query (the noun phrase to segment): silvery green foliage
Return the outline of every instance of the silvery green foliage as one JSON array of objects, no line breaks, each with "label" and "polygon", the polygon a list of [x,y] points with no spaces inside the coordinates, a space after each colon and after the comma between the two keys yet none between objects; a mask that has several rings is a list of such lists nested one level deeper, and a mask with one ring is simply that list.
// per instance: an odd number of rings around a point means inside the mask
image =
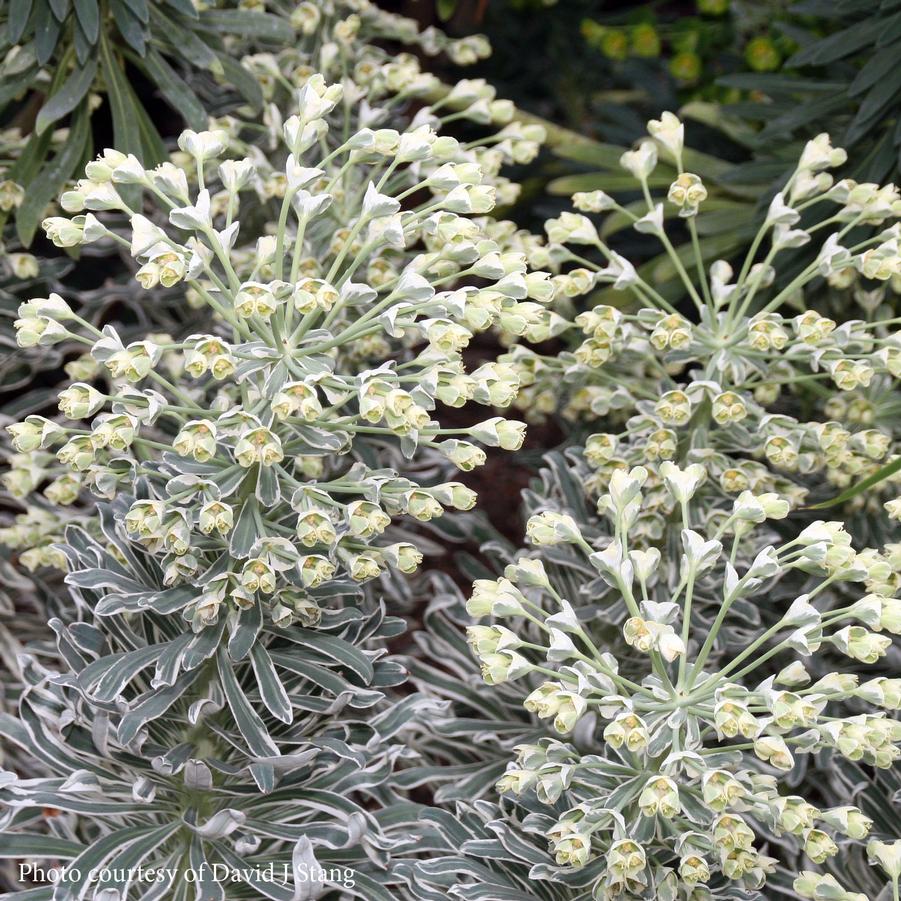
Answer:
[{"label": "silvery green foliage", "polygon": [[[244,898],[248,889],[212,878],[214,864],[251,871],[274,863],[279,877],[273,882],[252,874],[241,882],[257,897],[288,901],[331,893],[368,899],[395,899],[389,865],[393,841],[383,820],[392,796],[389,781],[394,759],[403,752],[403,733],[432,703],[412,694],[395,704],[386,704],[386,693],[405,679],[403,668],[386,656],[384,644],[404,627],[377,605],[325,611],[316,628],[272,626],[259,610],[243,615],[228,635],[225,622],[205,631],[182,630],[170,615],[172,595],[157,557],[131,542],[118,524],[129,503],[123,498],[99,507],[104,539],[99,543],[74,526],[66,535],[72,597],[80,619],[69,624],[51,620],[63,666],[56,674],[32,657],[23,661],[25,687],[17,718],[0,714],[3,744],[25,751],[47,774],[34,779],[3,773],[0,851],[5,857],[62,861],[70,866],[73,878],[24,898]],[[158,884],[118,879],[89,887],[73,874],[103,867],[122,871],[140,866],[207,873],[199,887],[177,876]],[[327,885],[293,881],[291,865],[309,872],[318,865],[335,874]],[[112,597],[143,597],[139,612],[118,613]]]},{"label": "silvery green foliage", "polygon": [[[623,155],[622,164],[644,196],[644,209],[625,208],[602,192],[574,195],[576,209],[546,223],[549,245],[531,256],[533,263],[558,269],[553,281],[558,296],[578,297],[610,285],[616,306],[599,304],[576,315],[573,325],[584,333],[574,350],[552,357],[516,347],[506,361],[518,369],[525,388],[518,399],[523,409],[546,413],[558,407],[561,380],[567,387],[563,416],[608,426],[587,438],[585,457],[603,484],[614,470],[663,459],[702,464],[723,493],[733,497],[743,491],[776,491],[797,504],[818,481],[843,488],[858,482],[897,457],[897,380],[901,372],[901,341],[891,300],[901,281],[898,222],[901,205],[897,187],[834,180],[827,170],[842,163],[846,155],[822,135],[807,144],[789,181],[772,200],[763,225],[740,265],[717,261],[705,269],[700,248],[706,193],[700,176],[682,169],[682,124],[670,113],[648,124],[651,136]],[[655,288],[654,278],[607,245],[597,213],[608,213],[607,223],[628,221],[636,231],[660,241],[685,291],[690,312],[680,311]],[[874,288],[860,294],[859,317],[837,321],[806,307],[804,297],[823,280],[842,285],[856,275]],[[665,199],[654,197],[648,185],[661,152],[673,160],[679,173]],[[776,277],[786,249],[808,245],[818,249],[810,262],[788,278]],[[693,238],[694,260],[677,255],[668,234],[670,217],[682,222]],[[878,497],[870,502],[869,512],[879,514]]]},{"label": "silvery green foliage", "polygon": [[420,901],[444,901],[449,898],[464,901],[568,901],[586,897],[583,874],[575,871],[566,878],[553,881],[535,878],[535,874],[552,865],[552,859],[539,841],[529,834],[525,821],[535,815],[526,808],[503,799],[498,805],[487,801],[459,802],[450,810],[434,807],[422,807],[418,822],[423,838],[434,851],[427,859],[416,862],[401,861],[396,870],[408,883],[413,897]]},{"label": "silvery green foliage", "polygon": [[[52,634],[47,627],[47,620],[56,604],[58,595],[40,581],[35,582],[4,557],[0,557],[0,670],[4,675],[0,688],[0,713],[15,714],[21,695],[24,657],[29,647],[45,655],[53,656]],[[13,745],[4,744],[0,750],[0,769],[14,769],[22,773],[35,774],[35,762]]]},{"label": "silvery green foliage", "polygon": [[[899,723],[885,713],[901,706],[900,681],[880,676],[864,681],[843,667],[814,681],[800,658],[834,657],[871,665],[884,655],[901,628],[897,562],[870,549],[856,552],[840,523],[815,522],[790,539],[763,548],[748,565],[735,565],[738,547],[760,522],[787,510],[766,511],[760,498],[741,495],[726,518],[697,532],[704,513],[691,502],[704,470],[661,465],[659,478],[681,508],[681,542],[660,551],[636,546],[630,534],[644,504],[644,487],[657,481],[644,467],[614,474],[598,508],[612,523],[612,537],[589,544],[571,516],[550,511],[532,516],[526,532],[539,548],[568,544],[580,549],[594,573],[621,598],[628,611],[621,639],[645,657],[642,675],[623,673],[613,646],[592,639],[592,619],[582,620],[570,602],[551,585],[540,559],[525,558],[507,568],[501,580],[477,581],[467,609],[475,616],[493,616],[493,624],[470,627],[469,638],[487,684],[501,684],[537,673],[548,678],[524,698],[524,707],[550,723],[559,737],[521,745],[497,789],[536,798],[550,809],[544,831],[562,874],[573,866],[590,876],[594,897],[729,897],[730,885],[759,892],[779,861],[761,850],[757,834],[772,835],[819,864],[840,851],[836,841],[864,839],[871,822],[853,806],[820,809],[803,796],[780,792],[779,777],[794,770],[796,755],[831,753],[879,767],[891,767],[901,753]],[[773,623],[733,643],[728,636],[737,601],[762,596],[771,601]],[[693,617],[695,597],[718,594],[718,612],[712,626]],[[867,583],[848,604],[830,588],[838,582]],[[580,751],[580,732],[604,738],[598,753]]]}]

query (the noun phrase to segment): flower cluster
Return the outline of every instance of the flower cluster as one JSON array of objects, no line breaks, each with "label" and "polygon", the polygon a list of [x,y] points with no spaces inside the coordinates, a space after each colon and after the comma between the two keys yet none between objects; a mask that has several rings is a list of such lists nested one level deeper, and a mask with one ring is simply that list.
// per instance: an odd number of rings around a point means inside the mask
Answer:
[{"label": "flower cluster", "polygon": [[[899,280],[897,189],[833,181],[827,170],[845,159],[824,136],[810,143],[741,265],[705,259],[695,220],[707,199],[702,181],[681,168],[682,123],[666,115],[649,125],[652,138],[622,157],[645,199],[626,208],[600,192],[575,196],[577,209],[548,222],[548,245],[530,250],[530,262],[552,270],[556,308],[607,285],[609,302],[569,317],[582,342],[555,357],[516,345],[503,360],[518,372],[523,386],[517,404],[536,418],[555,412],[590,423],[584,446],[549,455],[542,480],[523,495],[534,553],[514,556],[497,544],[504,576],[477,578],[465,610],[483,623],[468,628],[469,646],[493,695],[484,712],[442,616],[448,604],[437,600],[421,645],[445,660],[454,677],[439,688],[437,674],[412,666],[419,686],[454,705],[435,727],[443,739],[422,738],[420,772],[441,783],[466,772],[468,793],[480,789],[506,756],[497,806],[479,807],[478,816],[498,840],[443,844],[451,833],[437,828],[443,860],[412,865],[407,878],[420,899],[438,887],[464,897],[495,884],[522,898],[687,898],[768,897],[772,884],[793,884],[798,898],[859,898],[842,877],[839,847],[853,851],[879,824],[844,794],[812,788],[804,775],[833,765],[891,770],[899,757],[901,686],[889,659],[900,627],[901,556],[898,543],[860,549],[841,522],[784,522],[823,478],[839,488],[896,471],[897,319],[885,301]],[[603,211],[661,240],[681,281],[684,297],[657,292],[652,277],[609,247],[591,215]],[[805,308],[803,298],[862,279],[883,281],[872,291],[857,290],[861,318],[843,322]],[[654,201],[647,186],[659,152],[668,153],[680,171],[665,206]],[[821,239],[824,228],[833,232],[800,271],[779,273],[773,261],[782,250]],[[662,222],[672,212],[693,239],[695,263],[675,251]],[[468,795],[447,784],[436,795],[469,822]],[[871,518],[853,525],[883,543],[886,530]],[[891,844],[870,842],[872,861],[892,858]],[[812,218],[824,200],[840,208]],[[897,501],[888,501],[882,512],[898,517]],[[834,876],[812,871],[833,861]]]},{"label": "flower cluster", "polygon": [[[77,8],[51,0],[31,0],[27,8],[5,5],[0,12],[6,30],[1,74],[9,89],[0,100],[5,122],[19,122],[17,107],[42,101],[34,116],[22,119],[35,129],[26,154],[7,170],[7,154],[0,169],[0,218],[15,215],[18,234],[30,244],[44,208],[93,150],[91,119],[106,92],[115,133],[124,150],[141,151],[148,160],[162,157],[163,138],[129,79],[136,71],[188,127],[204,128],[212,108],[233,110],[242,103],[257,117],[276,84],[299,86],[316,70],[338,80],[375,80],[392,59],[380,45],[408,46],[431,57],[444,52],[454,64],[469,65],[490,54],[488,40],[479,34],[453,40],[436,28],[421,30],[415,20],[381,10],[372,0],[320,0],[290,3],[219,0],[215,3],[150,0],[109,10],[98,0],[81,0]],[[49,142],[50,129],[64,124],[67,153],[61,152],[60,141]]]},{"label": "flower cluster", "polygon": [[344,135],[368,127],[405,129],[411,122],[436,127],[462,120],[499,131],[476,140],[471,146],[484,148],[480,162],[485,182],[495,185],[500,203],[512,202],[518,195],[518,186],[499,173],[503,162],[525,162],[535,157],[545,132],[541,126],[516,123],[513,103],[497,98],[495,89],[480,79],[464,79],[449,86],[421,68],[419,56],[412,52],[387,52],[385,42],[413,47],[430,57],[444,52],[457,65],[470,65],[490,54],[487,39],[477,34],[454,40],[432,26],[421,31],[415,20],[382,10],[370,0],[333,0],[301,3],[291,13],[291,23],[298,33],[298,40],[277,50],[261,49],[250,40],[233,48],[244,69],[252,75],[264,100],[262,114],[243,105],[213,120],[214,125],[233,132],[248,120],[255,132],[261,130],[266,137],[265,154],[269,158],[280,142],[285,110],[291,110],[295,95],[314,74],[342,85],[346,102],[339,105],[330,118],[334,123],[333,135]]},{"label": "flower cluster", "polygon": [[[558,409],[570,419],[610,423],[614,428],[587,436],[584,454],[602,485],[614,470],[665,460],[704,464],[719,492],[733,497],[743,491],[778,491],[796,504],[806,496],[813,473],[840,489],[858,483],[897,458],[897,380],[901,375],[901,334],[887,294],[901,289],[901,251],[899,247],[901,200],[897,187],[834,180],[829,171],[847,157],[823,135],[808,143],[787,183],[771,200],[762,225],[741,265],[706,257],[695,221],[703,216],[706,192],[699,176],[682,169],[683,126],[674,115],[667,113],[649,124],[650,135],[620,160],[645,199],[626,208],[601,191],[574,195],[576,209],[546,223],[549,244],[530,256],[534,264],[552,267],[558,296],[579,297],[606,285],[610,302],[594,305],[575,316],[570,327],[582,334],[573,349],[552,357],[516,346],[505,361],[519,372],[524,386],[518,404],[539,415]],[[686,297],[682,307],[656,289],[653,276],[610,248],[592,214],[603,213],[661,241]],[[804,297],[824,281],[839,286],[860,278],[873,287],[858,290],[861,317],[839,322],[805,303]],[[664,200],[654,198],[648,186],[661,152],[673,160],[679,173]],[[780,271],[781,251],[810,244],[820,249],[798,271]],[[690,233],[694,262],[675,250],[666,220],[674,218]],[[560,382],[567,387],[561,406]]]},{"label": "flower cluster", "polygon": [[[288,19],[299,40],[277,51],[242,53],[245,48],[241,43],[234,49],[244,66],[260,78],[265,97],[270,98],[286,75],[296,81],[316,72],[337,78],[349,75],[357,82],[381,79],[390,91],[397,73],[393,63],[408,64],[413,55],[400,53],[388,54],[376,43],[389,41],[414,48],[427,56],[435,56],[444,53],[457,66],[471,65],[489,56],[491,51],[487,38],[480,34],[453,39],[434,26],[422,30],[415,19],[386,11],[370,0],[304,0],[292,6]],[[431,75],[421,74],[423,80],[428,79],[430,88],[437,83]]]},{"label": "flower cluster", "polygon": [[[147,171],[134,158],[111,150],[87,166],[86,177],[62,201],[65,208],[90,212],[44,222],[51,239],[64,246],[111,238],[127,246],[140,265],[136,277],[144,287],[182,285],[189,299],[210,309],[210,332],[176,339],[123,342],[114,326],[96,329],[56,294],[22,304],[16,326],[21,346],[50,346],[61,340],[79,340],[88,350],[78,363],[79,378],[58,395],[62,423],[34,415],[8,429],[23,461],[7,479],[27,491],[54,472],[49,449],[66,469],[47,488],[61,504],[75,500],[80,484],[109,499],[129,489],[135,497],[122,521],[131,539],[162,556],[167,585],[196,584],[205,590],[184,612],[197,628],[217,622],[221,609],[246,609],[263,596],[275,622],[289,623],[306,610],[308,593],[341,577],[366,582],[390,566],[410,573],[422,558],[413,544],[382,539],[393,518],[404,514],[421,521],[473,505],[476,495],[457,481],[421,486],[390,467],[421,448],[467,471],[485,461],[483,446],[517,449],[523,439],[523,424],[495,417],[469,428],[443,428],[435,418],[438,404],[457,408],[470,400],[496,408],[510,405],[519,385],[511,369],[489,361],[468,372],[461,355],[473,335],[505,316],[521,316],[539,339],[554,328],[554,317],[531,297],[542,296],[548,273],[528,272],[524,254],[504,250],[473,216],[491,211],[496,192],[482,183],[477,157],[424,124],[405,131],[361,129],[323,157],[318,144],[329,128],[323,116],[341,101],[342,89],[314,75],[300,93],[298,113],[283,124],[286,157],[275,233],[242,234],[242,221],[266,193],[253,160],[229,158],[225,133],[185,132],[178,142],[190,169],[168,163]],[[93,211],[115,211],[129,218],[125,236],[103,223]],[[130,194],[147,195],[167,218],[144,216]]]},{"label": "flower cluster", "polygon": [[[778,774],[792,771],[798,756],[825,752],[887,768],[901,756],[901,726],[886,713],[901,708],[901,681],[881,676],[864,680],[840,669],[815,678],[798,657],[849,659],[852,667],[878,662],[901,629],[901,601],[895,598],[901,579],[897,552],[856,551],[841,523],[816,521],[789,540],[760,548],[749,565],[736,567],[736,548],[767,515],[767,499],[744,495],[717,527],[702,534],[692,528],[689,482],[702,474],[670,468],[664,486],[683,507],[679,550],[640,549],[629,536],[652,480],[646,468],[614,473],[600,506],[611,521],[613,537],[595,544],[587,542],[572,517],[554,512],[536,514],[527,524],[531,541],[541,549],[567,543],[581,549],[597,577],[598,592],[613,593],[628,609],[621,640],[645,662],[624,673],[614,648],[592,637],[592,617],[582,615],[552,586],[540,559],[525,557],[510,565],[501,580],[477,581],[467,609],[476,617],[492,616],[493,624],[470,627],[470,642],[489,685],[537,674],[544,678],[522,703],[561,736],[603,736],[597,754],[553,737],[523,745],[497,786],[500,792],[535,793],[542,803],[565,806],[546,834],[558,866],[595,865],[596,897],[659,897],[663,884],[694,886],[729,882],[757,891],[778,862],[760,850],[758,832],[797,842],[816,864],[837,853],[841,836],[862,839],[871,822],[854,806],[821,809],[804,797],[787,795],[779,789]],[[757,596],[771,600],[759,633],[738,639],[724,626],[741,603]],[[849,603],[836,600],[830,585],[863,582],[868,593]],[[700,598],[717,609],[712,625],[696,614]]]}]

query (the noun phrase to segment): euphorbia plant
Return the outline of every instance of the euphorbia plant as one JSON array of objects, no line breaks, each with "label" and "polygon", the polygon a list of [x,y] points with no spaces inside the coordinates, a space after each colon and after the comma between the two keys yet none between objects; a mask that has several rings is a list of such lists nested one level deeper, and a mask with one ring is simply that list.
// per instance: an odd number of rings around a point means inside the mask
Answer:
[{"label": "euphorbia plant", "polygon": [[[574,319],[586,336],[574,350],[553,357],[516,347],[507,358],[526,386],[517,403],[540,416],[556,409],[587,424],[585,444],[548,457],[549,473],[526,494],[527,533],[538,551],[510,562],[502,578],[477,580],[467,610],[492,622],[471,627],[470,642],[494,697],[483,715],[470,676],[461,675],[456,645],[437,601],[422,647],[452,647],[453,679],[440,687],[434,673],[413,666],[422,689],[452,701],[454,708],[419,745],[423,759],[409,779],[466,776],[468,786],[481,788],[518,734],[519,753],[497,785],[501,800],[476,809],[497,842],[446,843],[451,828],[434,817],[443,856],[411,865],[407,872],[414,891],[490,897],[496,886],[534,898],[608,897],[685,898],[765,897],[790,885],[805,857],[821,863],[866,835],[870,818],[844,801],[822,804],[815,774],[837,757],[890,767],[898,757],[897,682],[887,654],[898,629],[899,545],[857,550],[841,522],[784,523],[822,473],[841,486],[891,460],[898,319],[881,305],[887,292],[877,287],[858,320],[836,321],[796,306],[820,277],[845,278],[849,268],[889,286],[899,266],[896,187],[833,182],[825,169],[843,159],[824,136],[809,144],[786,190],[772,201],[768,219],[742,264],[716,263],[710,270],[674,252],[646,182],[659,150],[649,141],[622,159],[645,197],[648,215],[640,218],[600,193],[575,196],[580,211],[548,222],[549,245],[530,254],[533,263],[554,267],[556,296],[577,298],[608,282],[624,296],[622,305],[590,308]],[[679,309],[604,241],[589,214],[608,210],[661,239],[686,290],[687,303]],[[832,232],[789,290],[771,288],[780,250]],[[691,234],[705,195],[699,177],[683,172],[668,194]],[[856,897],[828,877],[803,873],[792,890],[800,897]],[[681,124],[668,115],[650,125],[654,139],[680,163]],[[838,201],[839,209],[796,229],[824,201]],[[518,685],[530,723],[512,708],[511,689]],[[473,814],[450,786],[440,796],[457,801],[468,824]],[[884,536],[887,523],[858,524]],[[545,722],[546,736],[535,738],[536,720]],[[813,423],[797,414],[814,409]]]},{"label": "euphorbia plant", "polygon": [[[496,417],[472,428],[444,428],[434,419],[436,404],[510,404],[518,384],[508,369],[489,362],[468,374],[459,355],[473,334],[513,310],[532,318],[536,332],[553,328],[553,316],[526,298],[543,293],[547,275],[527,272],[522,254],[504,253],[467,214],[488,212],[495,196],[454,139],[439,137],[427,126],[400,133],[362,129],[312,167],[301,163],[327,129],[323,116],[340,100],[340,90],[314,78],[303,91],[302,112],[286,121],[287,158],[277,231],[252,243],[239,234],[240,195],[251,187],[257,174],[251,160],[222,160],[226,137],[218,132],[184,133],[180,145],[195,161],[196,187],[190,188],[186,172],[169,164],[147,172],[132,158],[112,151],[88,166],[88,175],[63,203],[125,212],[131,219],[130,240],[109,229],[93,214],[47,220],[48,231],[60,244],[112,237],[128,245],[141,264],[136,277],[146,286],[183,284],[193,303],[207,304],[223,328],[160,345],[150,339],[124,345],[112,325],[99,330],[84,321],[58,296],[24,303],[17,325],[20,343],[46,345],[74,337],[90,349],[81,362],[85,377],[60,393],[60,411],[70,420],[91,419],[89,430],[34,417],[10,428],[16,448],[41,469],[52,446],[74,477],[110,499],[130,476],[150,480],[147,496],[137,497],[123,523],[135,540],[165,555],[171,583],[199,576],[226,549],[244,565],[206,579],[202,619],[216,620],[219,604],[250,591],[273,597],[278,586],[313,590],[341,571],[362,582],[391,565],[413,570],[419,555],[410,545],[379,540],[393,516],[405,513],[427,521],[449,506],[467,509],[475,502],[471,491],[456,483],[422,487],[383,466],[425,447],[467,470],[485,460],[480,444],[515,448],[522,441],[522,426]],[[125,185],[146,190],[169,215],[165,228],[131,207],[118,192]],[[423,189],[430,197],[405,211],[401,200]],[[409,185],[395,171],[413,164],[420,175]],[[466,276],[483,279],[479,288],[460,285]],[[293,615],[274,596],[279,618]],[[390,193],[397,181],[404,185],[400,201]],[[420,240],[422,251],[410,257],[406,250]]]},{"label": "euphorbia plant", "polygon": [[[523,254],[499,246],[476,217],[492,208],[495,189],[483,183],[477,155],[424,124],[404,131],[363,128],[327,148],[327,114],[342,100],[341,89],[313,76],[298,97],[298,112],[284,121],[284,169],[260,174],[253,160],[229,158],[225,132],[184,132],[179,142],[186,168],[167,163],[148,171],[132,156],[107,150],[61,203],[79,215],[47,219],[47,233],[62,246],[114,239],[135,255],[141,284],[176,287],[210,312],[208,333],[124,342],[111,324],[98,330],[57,295],[24,303],[16,327],[23,346],[81,341],[76,380],[60,393],[61,421],[35,416],[9,428],[19,455],[9,479],[68,481],[70,500],[83,485],[101,499],[99,537],[70,526],[63,547],[78,621],[55,624],[68,673],[59,680],[32,666],[18,720],[3,718],[4,735],[35,755],[47,740],[56,750],[40,757],[53,776],[34,780],[11,778],[3,792],[9,854],[43,856],[51,841],[19,835],[39,831],[37,811],[49,805],[68,812],[66,854],[80,862],[168,861],[287,861],[317,845],[360,872],[355,894],[380,898],[378,883],[390,882],[387,837],[364,801],[340,803],[335,792],[367,794],[377,806],[391,801],[386,781],[399,746],[394,738],[422,703],[415,697],[392,706],[385,693],[404,676],[383,645],[401,627],[355,587],[391,568],[410,573],[422,559],[413,537],[391,533],[398,516],[427,521],[450,507],[469,509],[476,495],[462,484],[435,480],[453,464],[465,470],[484,462],[483,446],[518,448],[525,427],[497,415],[473,427],[446,427],[437,419],[439,405],[509,405],[519,386],[509,370],[489,361],[468,372],[460,353],[473,335],[503,316],[518,316],[538,339],[553,330],[557,320],[531,297],[546,298],[547,273],[528,273]],[[261,179],[280,187],[273,233],[253,231],[266,193]],[[154,897],[154,887],[121,884],[122,896]],[[297,897],[288,889],[250,883],[268,898]],[[410,458],[428,463],[419,481]],[[124,843],[118,829],[134,823]]]}]

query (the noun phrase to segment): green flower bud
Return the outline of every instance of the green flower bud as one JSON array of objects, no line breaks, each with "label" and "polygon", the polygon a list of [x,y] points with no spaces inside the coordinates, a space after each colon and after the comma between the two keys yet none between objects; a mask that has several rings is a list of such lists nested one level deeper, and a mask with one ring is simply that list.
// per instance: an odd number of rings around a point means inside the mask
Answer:
[{"label": "green flower bud", "polygon": [[675,79],[685,85],[690,85],[696,83],[700,77],[702,70],[702,63],[698,54],[692,51],[686,50],[674,54],[669,63],[669,71]]},{"label": "green flower bud", "polygon": [[284,457],[281,441],[276,434],[263,426],[249,431],[240,437],[235,446],[234,452],[235,458],[240,465],[245,468],[258,464],[265,466],[272,466],[282,461]]},{"label": "green flower bud", "polygon": [[632,27],[630,35],[631,41],[631,50],[634,55],[641,58],[654,58],[659,57],[661,50],[661,42],[657,30],[649,23],[641,23]]},{"label": "green flower bud", "polygon": [[333,577],[336,570],[334,564],[324,557],[317,555],[302,557],[300,565],[301,575],[304,586],[308,588],[315,588]]},{"label": "green flower bud", "polygon": [[752,70],[758,72],[770,72],[778,70],[782,61],[781,54],[770,37],[763,35],[751,39],[745,47],[745,59]]},{"label": "green flower bud", "polygon": [[200,511],[198,524],[201,532],[206,535],[211,535],[214,531],[221,535],[227,535],[233,527],[234,516],[232,508],[219,501],[210,501],[203,506]]},{"label": "green flower bud", "polygon": [[427,490],[415,489],[405,494],[405,512],[417,519],[424,522],[443,515],[444,510],[440,503]]},{"label": "green flower bud", "polygon": [[70,466],[79,471],[86,471],[94,461],[95,449],[90,437],[86,436],[74,436],[61,447],[57,454],[58,460],[62,463]]},{"label": "green flower bud", "polygon": [[81,489],[81,480],[79,476],[67,473],[55,479],[44,489],[43,494],[51,503],[63,506],[71,505],[78,499]]},{"label": "green flower bud", "polygon": [[409,543],[397,543],[380,548],[382,555],[393,567],[406,574],[411,574],[417,570],[423,559],[423,554],[413,545]]},{"label": "green flower bud", "polygon": [[250,559],[244,564],[240,579],[242,587],[249,592],[260,592],[264,594],[272,594],[276,587],[276,573],[263,559]]}]

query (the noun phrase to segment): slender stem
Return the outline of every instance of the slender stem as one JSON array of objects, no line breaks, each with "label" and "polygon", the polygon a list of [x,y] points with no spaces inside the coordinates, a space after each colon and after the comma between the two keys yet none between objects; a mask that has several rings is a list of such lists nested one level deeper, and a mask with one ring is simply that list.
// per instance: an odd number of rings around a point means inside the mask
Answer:
[{"label": "slender stem", "polygon": [[[658,236],[671,259],[685,287],[700,313],[703,309],[703,304],[679,256],[665,232],[662,225]],[[654,213],[655,207],[648,186],[647,181],[644,177],[641,181],[642,190],[650,213]]]},{"label": "slender stem", "polygon": [[715,309],[704,263],[700,245],[695,217],[688,218],[688,226],[691,238],[695,259],[698,280],[701,286],[705,302],[713,313]]},{"label": "slender stem", "polygon": [[688,643],[690,632],[691,615],[695,575],[694,568],[692,565],[689,570],[683,610],[683,620],[681,638],[685,650],[679,659],[677,683],[680,687],[684,684],[687,661],[687,655]]}]

